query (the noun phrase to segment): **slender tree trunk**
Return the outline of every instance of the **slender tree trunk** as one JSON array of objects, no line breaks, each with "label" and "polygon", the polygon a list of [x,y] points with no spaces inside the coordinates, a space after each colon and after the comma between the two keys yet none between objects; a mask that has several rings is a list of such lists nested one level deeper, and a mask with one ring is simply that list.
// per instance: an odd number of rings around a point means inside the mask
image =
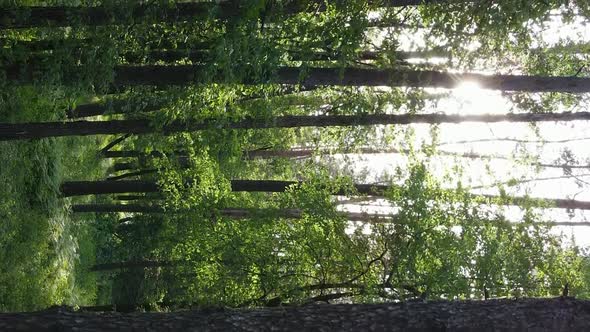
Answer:
[{"label": "slender tree trunk", "polygon": [[[62,195],[66,197],[95,194],[132,193],[146,193],[161,192],[156,182],[139,180],[117,181],[106,181],[70,181],[62,183],[61,190]],[[284,192],[288,187],[299,184],[299,182],[289,181],[261,180],[231,180],[232,191],[267,192]],[[361,194],[374,195],[378,196],[392,187],[384,185],[356,184],[353,186]],[[339,195],[346,195],[344,191],[340,190],[332,194]]]},{"label": "slender tree trunk", "polygon": [[132,217],[124,217],[126,218],[119,219],[118,222],[120,224],[124,224],[124,223],[133,221],[136,218]]},{"label": "slender tree trunk", "polygon": [[142,169],[144,170],[139,170],[134,172],[130,172],[115,176],[108,177],[107,180],[114,181],[116,181],[124,179],[131,177],[139,176],[156,173],[158,169]]},{"label": "slender tree trunk", "polygon": [[[150,98],[150,100],[132,100],[123,98],[112,97],[103,101],[84,104],[79,105],[69,110],[67,113],[68,118],[72,119],[111,114],[128,114],[150,112],[159,110],[167,106],[172,102],[166,98]],[[301,92],[310,91],[314,88],[302,88],[298,90],[290,86],[285,88],[283,92],[279,92],[276,96],[280,96],[294,94]],[[266,94],[257,96],[249,96],[237,101],[247,101],[260,98],[267,98]]]},{"label": "slender tree trunk", "polygon": [[[161,192],[156,182],[139,180],[117,181],[107,181],[70,181],[62,183],[61,188],[62,195],[66,197],[95,194],[132,193],[146,193]],[[299,182],[289,181],[261,180],[231,180],[232,191],[267,192],[284,192],[289,186],[301,184]],[[382,195],[383,192],[391,188],[390,186],[365,184],[355,184],[354,187],[360,194],[375,195]],[[347,193],[341,190],[334,193],[336,195],[344,195]]]},{"label": "slender tree trunk", "polygon": [[348,304],[314,305],[298,307],[262,308],[253,309],[186,311],[161,313],[149,312],[142,313],[94,312],[76,312],[64,307],[26,313],[0,313],[0,331],[78,331],[82,332],[131,330],[138,331],[305,331],[402,331],[422,332],[439,331],[459,332],[502,331],[535,331],[539,332],[574,331],[586,331],[590,329],[590,302],[568,298],[548,299],[502,299],[482,301],[440,301],[427,303],[419,302],[372,304]]},{"label": "slender tree trunk", "polygon": [[149,112],[158,110],[166,106],[170,102],[165,99],[152,100],[146,103],[121,99],[109,99],[102,102],[97,102],[79,105],[67,112],[67,116],[72,119],[110,114],[127,114],[137,112]]},{"label": "slender tree trunk", "polygon": [[[101,41],[90,38],[69,38],[61,39],[57,38],[53,39],[21,40],[15,40],[7,38],[0,38],[0,43],[11,47],[24,50],[31,53],[45,51],[52,51],[62,47],[65,45],[77,48],[81,48],[90,45],[95,45]],[[172,50],[181,49],[189,51],[192,50],[205,50],[210,49],[216,45],[214,41],[210,40],[199,42],[184,43],[179,41],[172,42],[166,38],[153,42],[156,44],[149,49]]]},{"label": "slender tree trunk", "polygon": [[[427,124],[477,122],[493,123],[498,122],[536,122],[559,121],[590,120],[590,112],[563,112],[561,113],[530,113],[495,115],[490,114],[480,115],[412,114],[391,114],[315,116],[283,116],[264,121],[253,119],[246,119],[221,125],[226,129],[253,129],[342,126],[356,126],[404,124],[423,123]],[[177,132],[195,131],[220,127],[215,119],[191,123],[176,121],[168,124],[159,129],[152,126],[149,120],[139,119],[137,120],[83,121],[65,122],[19,123],[0,123],[0,140],[8,140],[27,139],[51,137],[107,134],[144,134],[158,132],[166,134]]]},{"label": "slender tree trunk", "polygon": [[110,142],[107,145],[101,149],[100,148],[100,153],[103,154],[106,152],[107,152],[113,148],[115,146],[131,136],[131,134],[126,134],[122,136],[121,136]]},{"label": "slender tree trunk", "polygon": [[[307,158],[312,156],[318,152],[320,156],[328,153],[341,154],[371,154],[394,153],[402,153],[407,154],[411,152],[409,149],[383,148],[379,149],[371,148],[360,148],[360,149],[349,151],[336,151],[328,149],[303,149],[281,150],[256,150],[246,152],[246,156],[250,158],[270,158],[274,157],[287,158]],[[474,152],[464,153],[450,151],[438,150],[436,154],[447,156],[459,157],[463,158],[491,160],[497,159],[504,160],[511,160],[514,159],[506,156],[486,155],[475,153]],[[532,162],[529,166],[547,168],[559,168],[582,169],[589,169],[590,165],[549,164],[548,163]]]},{"label": "slender tree trunk", "polygon": [[[570,77],[555,77],[512,75],[501,75],[463,74],[433,71],[409,71],[351,68],[307,68],[302,80],[302,69],[293,67],[283,67],[278,69],[274,82],[281,84],[300,84],[314,86],[330,85],[353,86],[395,86],[445,88],[454,88],[466,81],[476,82],[484,89],[530,92],[562,92],[581,93],[590,91],[590,78]],[[180,85],[193,84],[199,76],[202,66],[182,66],[116,66],[115,71],[115,79],[114,84],[118,86],[137,85]],[[246,79],[241,83],[257,85],[258,81],[250,81]]]},{"label": "slender tree trunk", "polygon": [[[160,48],[164,47],[169,49],[154,49],[147,52],[127,52],[120,55],[128,64],[139,64],[144,62],[145,60],[155,62],[160,61],[166,63],[173,63],[179,60],[187,59],[196,64],[207,62],[212,58],[211,52],[216,43],[212,42],[204,42],[197,45],[193,44],[179,43],[172,45],[159,45]],[[94,41],[87,39],[80,39],[78,40],[56,40],[18,41],[11,44],[17,48],[21,48],[31,53],[43,51],[52,51],[62,46],[65,41],[79,46],[73,46],[81,49]],[[325,51],[305,52],[290,49],[284,51],[292,61],[334,61],[339,59],[340,55],[334,52]],[[406,60],[412,58],[426,59],[434,57],[441,58],[447,58],[451,55],[447,50],[440,48],[412,51],[405,51],[399,50],[394,53],[395,58],[399,60]],[[374,51],[366,50],[358,53],[356,59],[364,61],[376,60],[381,58],[381,51]],[[79,116],[72,111],[71,117],[79,117],[97,115],[101,114],[89,104],[89,105],[79,109]],[[83,115],[87,111],[90,115]],[[116,113],[115,109],[110,113]],[[11,45],[10,41],[6,41]]]},{"label": "slender tree trunk", "polygon": [[[129,201],[144,200],[142,201],[149,200],[159,200],[163,198],[161,195],[149,195],[151,196],[145,195],[119,195],[115,197],[115,200],[122,201]],[[74,211],[76,213],[75,209],[76,205],[73,205],[72,207]]]},{"label": "slender tree trunk", "polygon": [[[137,193],[160,192],[159,187],[155,182],[136,180],[130,180],[128,181],[78,181],[64,182],[61,186],[61,193],[65,197],[95,194],[132,193]],[[254,192],[284,192],[290,187],[299,185],[303,182],[289,181],[267,180],[231,180],[232,191],[237,192],[241,191]],[[572,209],[590,210],[590,202],[565,199],[545,199],[522,197],[506,197],[500,204],[510,205],[535,204],[547,203],[557,208]],[[382,196],[385,192],[396,187],[388,185],[355,184],[353,186],[357,193],[362,195],[377,196]],[[496,200],[502,197],[491,195],[471,194],[472,197],[490,200]],[[340,195],[344,196],[350,193],[343,190],[339,190],[331,193],[334,195]]]},{"label": "slender tree trunk", "polygon": [[[409,149],[383,148],[362,148],[349,151],[337,151],[323,148],[317,149],[304,149],[276,150],[252,150],[244,152],[245,158],[249,159],[262,158],[308,158],[317,153],[321,156],[327,154],[371,154],[394,153],[410,153]],[[450,156],[473,159],[486,159],[491,160],[495,159],[506,160],[514,159],[506,156],[484,155],[470,152],[464,153],[440,150],[436,153],[440,155]],[[590,165],[553,164],[537,162],[532,162],[529,166],[546,168],[589,169]],[[127,157],[148,157],[138,151],[113,151],[112,153],[108,153],[104,156],[108,158]],[[115,163],[112,169],[115,171],[129,170],[138,168],[139,164],[135,162],[130,162],[126,163]],[[180,165],[188,165],[186,156],[180,154],[178,158]]]},{"label": "slender tree trunk", "polygon": [[[121,55],[126,59],[128,63],[137,64],[144,58],[150,61],[161,61],[165,63],[172,63],[176,61],[186,59],[190,60],[194,63],[203,63],[209,61],[212,57],[210,50],[204,49],[176,49],[174,50],[156,50],[150,51],[144,54],[139,53],[135,54],[125,54]],[[339,59],[338,55],[325,52],[314,52],[309,54],[301,52],[291,51],[286,51],[292,61],[334,61]],[[371,51],[358,52],[358,59],[363,61],[376,60],[380,58],[380,53]],[[412,57],[420,57],[420,55],[427,55],[420,52],[395,52],[400,60]]]},{"label": "slender tree trunk", "polygon": [[[529,92],[558,92],[581,93],[590,92],[590,78],[584,77],[556,77],[513,75],[488,75],[468,73],[455,73],[426,70],[421,71],[353,68],[308,68],[304,71],[297,67],[280,67],[270,81],[279,84],[301,84],[307,86],[377,86],[439,88],[453,89],[466,81],[477,82],[482,89]],[[205,67],[201,65],[145,65],[139,66],[119,65],[114,67],[114,79],[112,83],[115,88],[146,85],[159,86],[191,85],[200,82]],[[13,65],[4,68],[7,79],[20,84],[29,84],[40,78],[38,70],[32,67]],[[222,77],[213,77],[211,82],[220,83],[260,84],[262,79],[246,78],[234,82],[228,81]],[[74,84],[78,81],[73,76],[71,82],[63,82],[67,84]],[[73,68],[71,72],[76,73],[81,69]]]},{"label": "slender tree trunk", "polygon": [[[80,204],[72,206],[72,211],[76,213],[109,213],[116,212],[139,213],[153,214],[154,213],[175,213],[183,211],[169,211],[158,205],[122,204]],[[219,215],[235,219],[248,219],[257,216],[272,215],[278,217],[289,219],[300,219],[303,215],[303,211],[299,209],[259,209],[255,210],[238,208],[226,208],[218,211]],[[396,223],[395,215],[389,214],[354,212],[341,212],[342,216],[351,221],[356,221],[376,223]],[[551,226],[590,226],[590,222],[570,221],[560,221],[558,222],[538,222],[535,224]],[[516,225],[520,224],[520,222],[512,222],[511,224]],[[144,195],[137,198],[142,199],[146,198]],[[490,223],[495,223],[491,220]]]},{"label": "slender tree trunk", "polygon": [[[125,54],[121,55],[126,59],[128,63],[137,63],[144,58],[150,61],[161,61],[165,63],[172,63],[176,61],[186,59],[190,60],[194,63],[205,62],[211,59],[210,50],[204,49],[176,49],[172,50],[156,50],[150,51],[144,54]],[[292,61],[334,61],[339,59],[339,55],[334,53],[326,52],[315,52],[309,53],[294,51],[286,51]],[[447,57],[449,53],[430,51],[397,51],[395,54],[396,58],[401,60],[412,58]],[[360,51],[355,59],[366,61],[376,60],[381,58],[380,53],[375,51]]]},{"label": "slender tree trunk", "polygon": [[101,155],[105,158],[136,158],[141,156],[144,155],[142,152],[134,150],[115,150],[113,151],[104,151]]},{"label": "slender tree trunk", "polygon": [[[590,176],[590,174],[569,174],[569,175],[546,177],[533,178],[525,179],[511,180],[503,182],[498,182],[487,185],[472,186],[468,189],[481,189],[499,186],[499,185],[503,185],[512,186],[533,182],[549,181],[556,180],[562,180],[566,179],[584,181],[580,179],[582,178]],[[586,168],[590,168],[590,166],[586,166]]]},{"label": "slender tree trunk", "polygon": [[[298,186],[302,182],[290,181],[262,180],[231,180],[232,191],[267,192],[283,192],[291,186]],[[557,208],[590,210],[590,202],[586,201],[579,201],[567,199],[544,199],[521,197],[506,197],[505,204],[510,205],[521,205],[527,203],[539,203],[546,202]],[[359,194],[373,196],[383,196],[384,193],[394,188],[394,186],[384,185],[358,184],[353,184],[354,188]],[[489,195],[485,195],[471,194],[475,198],[483,198],[492,200],[500,198],[499,196]],[[344,196],[348,193],[342,190],[339,190],[331,194]]]},{"label": "slender tree trunk", "polygon": [[489,138],[481,139],[465,140],[451,141],[441,142],[436,144],[437,146],[448,145],[458,145],[478,143],[485,142],[496,142],[500,141],[529,144],[555,144],[582,141],[590,140],[590,137],[581,137],[577,138],[554,140],[545,140],[541,139],[537,140],[532,140],[512,138]]},{"label": "slender tree trunk", "polygon": [[126,170],[131,170],[140,168],[141,166],[139,162],[125,162],[121,163],[115,163],[111,169],[111,172],[114,172]]},{"label": "slender tree trunk", "polygon": [[[106,213],[119,212],[156,214],[161,213],[182,213],[182,211],[167,210],[159,205],[131,204],[80,204],[72,206],[72,211],[76,213]],[[301,219],[303,215],[303,210],[299,209],[254,209],[232,208],[225,208],[215,212],[222,216],[237,219],[248,219],[253,217],[269,215],[289,219]],[[374,214],[354,212],[342,212],[341,215],[351,221],[363,221],[367,222],[377,220],[393,220],[394,216],[390,214]]]},{"label": "slender tree trunk", "polygon": [[134,22],[153,22],[176,21],[201,16],[208,16],[213,10],[218,18],[228,18],[239,14],[238,8],[230,2],[226,2],[218,4],[214,2],[204,2],[184,3],[180,2],[170,6],[155,7],[149,4],[140,4],[123,11],[117,12],[117,9],[106,8],[101,6],[91,7],[68,7],[64,6],[50,7],[43,7],[39,6],[8,8],[0,9],[0,28],[56,27],[79,25],[95,26],[109,24],[122,24]]},{"label": "slender tree trunk", "polygon": [[[168,210],[159,205],[131,204],[79,204],[72,206],[72,211],[78,213],[88,212],[101,213],[119,212],[152,213],[179,213],[183,211],[172,210]],[[302,211],[298,209],[259,209],[225,208],[219,210],[218,213],[223,216],[236,219],[245,219],[261,215],[271,215],[284,218],[298,219],[302,217]]]},{"label": "slender tree trunk", "polygon": [[142,181],[138,180],[132,181],[110,181],[76,181],[64,182],[61,186],[61,192],[64,197],[83,195],[96,194],[130,193],[143,193],[160,192],[158,185],[152,181]]},{"label": "slender tree trunk", "polygon": [[173,266],[178,264],[178,262],[170,261],[157,261],[146,260],[142,261],[131,261],[99,264],[96,264],[90,267],[89,271],[93,272],[108,271],[112,270],[129,269],[139,269],[160,267],[164,267]]},{"label": "slender tree trunk", "polygon": [[[229,1],[216,2],[180,2],[173,5],[159,7],[155,9],[153,5],[141,4],[134,6],[122,13],[117,13],[111,9],[99,6],[93,7],[67,7],[63,6],[55,7],[21,7],[0,9],[0,28],[23,28],[51,26],[55,27],[77,25],[86,25],[93,26],[109,24],[118,24],[136,22],[159,22],[174,21],[213,14],[218,18],[225,19],[240,16],[239,1]],[[281,7],[281,12],[289,14],[297,13],[307,9],[315,11],[322,11],[326,9],[324,1],[319,0],[303,1],[298,0],[289,2]],[[396,7],[445,2],[450,0],[387,0],[383,1],[368,1],[387,7]]]},{"label": "slender tree trunk", "polygon": [[[427,59],[435,57],[440,58],[447,58],[451,55],[448,51],[440,50],[406,51],[405,51],[397,50],[393,54],[397,60],[405,60],[413,58],[422,59]],[[339,59],[339,55],[328,52],[320,52],[308,53],[296,51],[287,51],[291,60],[296,61],[333,61]],[[360,51],[356,59],[364,61],[377,60],[381,58],[381,53],[378,51]]]}]

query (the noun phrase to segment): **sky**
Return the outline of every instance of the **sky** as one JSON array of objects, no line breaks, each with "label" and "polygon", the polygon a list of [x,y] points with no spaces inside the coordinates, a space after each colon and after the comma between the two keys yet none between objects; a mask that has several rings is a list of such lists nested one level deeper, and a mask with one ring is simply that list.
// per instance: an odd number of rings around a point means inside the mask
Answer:
[{"label": "sky", "polygon": [[[537,132],[527,123],[479,123],[441,124],[439,128],[439,142],[449,142],[501,138],[508,138],[532,140],[556,140],[590,138],[590,123],[586,121],[575,121],[571,122],[553,122],[537,123]],[[472,190],[476,193],[499,194],[498,189],[493,186],[493,181],[507,181],[513,178],[523,178],[527,179],[559,177],[564,175],[563,170],[559,168],[544,168],[537,172],[534,167],[520,164],[512,160],[493,159],[484,161],[446,156],[438,158],[433,163],[434,167],[433,172],[442,177],[456,162],[460,162],[464,167],[463,181],[474,186],[486,186],[487,188]],[[590,165],[590,139],[564,143],[525,143],[500,141],[478,142],[467,144],[451,144],[440,146],[440,150],[462,153],[472,153],[510,157],[525,146],[528,153],[539,156],[539,161],[543,163],[554,164],[565,147],[586,165]],[[509,113],[512,106],[511,102],[498,91],[484,90],[479,88],[477,82],[463,82],[459,88],[453,90],[451,96],[440,101],[437,106],[424,111],[425,113],[438,112],[465,114],[502,114]],[[577,169],[573,172],[578,175],[578,181],[572,178],[534,181],[510,188],[509,193],[515,196],[529,195],[533,197],[548,198],[573,198],[584,201],[590,201],[590,166],[589,169]],[[541,33],[543,44],[554,45],[566,39],[579,42],[590,42],[590,26],[580,19],[565,25],[558,15],[553,15]],[[377,182],[381,174],[393,172],[396,166],[403,165],[405,159],[396,154],[378,154],[366,156],[349,156],[347,162],[354,171],[367,170],[369,174],[378,175],[367,179],[368,182]],[[544,210],[543,217],[553,221],[590,221],[590,211],[579,210],[569,213],[561,209]],[[570,239],[574,235],[577,245],[590,246],[590,227],[569,227],[562,226],[553,228],[554,232],[563,234]],[[430,141],[430,125],[411,125],[415,132],[415,143],[419,145],[423,141]],[[421,46],[419,34],[412,34],[400,44],[402,49],[411,50]],[[353,211],[390,212],[388,207],[347,206],[343,208]],[[517,222],[522,215],[517,207],[508,210],[507,217]],[[556,111],[583,111],[585,104],[576,109],[561,109]]]}]

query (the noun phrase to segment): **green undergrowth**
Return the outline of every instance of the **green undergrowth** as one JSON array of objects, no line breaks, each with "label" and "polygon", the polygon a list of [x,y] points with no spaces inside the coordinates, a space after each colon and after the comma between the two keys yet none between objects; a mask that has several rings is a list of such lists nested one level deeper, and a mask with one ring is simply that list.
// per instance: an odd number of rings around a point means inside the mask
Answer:
[{"label": "green undergrowth", "polygon": [[[83,305],[94,304],[96,297],[96,276],[85,271],[94,263],[96,252],[95,238],[101,235],[96,232],[94,217],[90,215],[74,215],[69,212],[71,200],[60,198],[59,187],[63,181],[97,179],[103,176],[106,165],[97,157],[97,149],[106,142],[106,137],[75,137],[40,140],[0,142],[0,183],[0,282],[0,311],[23,311],[40,309],[56,304]],[[25,87],[22,87],[3,94],[0,104],[0,122],[51,121],[64,119],[64,108],[49,94],[41,94]]]}]

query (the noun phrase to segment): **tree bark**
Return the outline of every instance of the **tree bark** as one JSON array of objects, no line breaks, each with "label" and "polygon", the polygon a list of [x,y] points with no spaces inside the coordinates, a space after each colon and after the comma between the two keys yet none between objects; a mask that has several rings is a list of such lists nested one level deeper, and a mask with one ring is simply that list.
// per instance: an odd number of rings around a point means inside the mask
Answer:
[{"label": "tree bark", "polygon": [[278,117],[268,120],[246,119],[234,122],[220,124],[214,119],[205,120],[198,122],[188,122],[174,121],[159,128],[154,128],[148,119],[126,120],[92,121],[55,122],[27,123],[0,123],[0,141],[5,140],[32,139],[50,137],[94,135],[103,134],[144,134],[158,132],[165,134],[212,129],[249,129],[348,126],[389,125],[397,124],[401,125],[417,123],[429,124],[475,122],[495,123],[500,122],[537,122],[560,121],[590,120],[590,112],[564,112],[560,113],[528,113],[495,115],[491,114],[477,115],[418,114],[382,114],[348,115],[300,116],[286,116]]},{"label": "tree bark", "polygon": [[486,142],[499,142],[501,141],[506,142],[510,142],[528,144],[545,144],[566,143],[573,142],[590,140],[590,137],[583,137],[566,139],[550,140],[545,140],[541,138],[537,140],[521,139],[505,137],[501,138],[490,138],[467,140],[462,140],[441,142],[436,144],[437,146],[448,145],[453,145],[472,144]]},{"label": "tree bark", "polygon": [[[156,182],[139,180],[117,181],[108,181],[70,181],[62,183],[60,189],[63,196],[67,197],[84,195],[99,194],[128,193],[146,193],[161,192]],[[289,181],[261,180],[231,180],[232,191],[267,192],[283,192],[289,187],[293,185],[299,185],[301,182]],[[384,191],[390,189],[390,186],[382,185],[360,184],[353,185],[357,191],[362,194],[373,195],[377,196],[382,195]],[[346,195],[344,191],[340,190],[332,194],[339,195]]]},{"label": "tree bark", "polygon": [[[127,181],[74,181],[62,183],[61,188],[62,196],[66,197],[95,194],[130,193],[137,193],[160,192],[159,187],[155,182],[136,180],[129,180]],[[502,204],[509,205],[520,205],[528,203],[537,204],[547,203],[556,208],[590,210],[590,202],[567,199],[544,199],[529,197],[503,197],[491,195],[473,194],[469,194],[474,198],[484,199],[490,201],[502,198],[504,199]],[[237,192],[243,191],[252,192],[283,192],[292,186],[299,186],[303,182],[291,181],[267,180],[231,180],[232,191]],[[359,194],[373,196],[383,196],[385,192],[396,187],[390,185],[354,184],[353,187]],[[337,190],[330,194],[343,196],[351,193],[342,190]]]},{"label": "tree bark", "polygon": [[321,331],[409,331],[413,332],[440,331],[454,332],[511,331],[563,332],[586,331],[590,329],[590,302],[568,298],[553,298],[549,299],[504,299],[481,301],[440,301],[427,303],[419,302],[373,304],[340,304],[232,310],[218,309],[161,313],[76,312],[64,307],[29,313],[0,313],[0,331],[78,331],[83,332],[132,330],[137,331]]},{"label": "tree bark", "polygon": [[[129,201],[144,200],[142,201],[149,200],[157,200],[155,201],[162,199],[161,195],[154,195],[150,196],[144,195],[117,195],[114,200],[123,201]],[[74,207],[77,205],[73,205],[72,207],[75,211]]]},{"label": "tree bark", "polygon": [[126,170],[131,170],[140,168],[140,166],[141,166],[139,162],[124,162],[120,163],[115,163],[111,169],[110,171],[113,172],[121,171]]},{"label": "tree bark", "polygon": [[[316,153],[322,155],[331,153],[338,154],[372,154],[395,153],[403,153],[408,154],[412,152],[408,149],[384,148],[380,149],[370,148],[360,148],[360,149],[349,151],[336,151],[328,149],[303,149],[281,150],[255,150],[246,152],[246,156],[249,158],[270,158],[274,157],[285,158],[307,158],[312,156]],[[473,159],[494,160],[492,159],[508,160],[512,160],[513,158],[507,156],[495,155],[487,155],[470,152],[463,153],[450,151],[438,150],[437,149],[436,154],[440,155],[464,158]],[[535,167],[568,169],[590,169],[590,165],[548,164],[550,163],[532,162],[528,165]]]},{"label": "tree bark", "polygon": [[[169,45],[169,49],[162,49],[167,46],[159,45],[160,48],[151,50],[147,52],[126,52],[119,55],[125,59],[128,64],[141,64],[146,60],[152,62],[156,62],[173,63],[179,60],[187,59],[192,61],[194,64],[205,63],[212,59],[212,49],[216,44],[213,42],[204,42],[198,45],[192,45],[184,43],[178,43],[175,45]],[[290,49],[282,51],[289,55],[289,59],[293,61],[335,61],[340,59],[341,55],[335,52],[323,51],[305,52]],[[53,51],[60,46],[66,40],[40,40],[36,41],[20,41],[11,43],[9,41],[4,42],[17,48],[21,48],[31,53],[43,51]],[[438,58],[447,58],[451,56],[449,52],[441,48],[413,51],[405,51],[399,50],[392,53],[397,60],[406,60],[412,58],[426,59],[435,57]],[[380,51],[365,50],[357,53],[356,59],[364,61],[379,60],[382,56]],[[95,105],[91,104],[87,104],[80,108],[80,115],[78,116],[72,111],[71,118],[78,117],[101,115]],[[86,47],[84,44],[91,44],[93,40],[85,39],[81,39],[73,41],[81,45],[75,49]],[[43,63],[40,60],[30,61],[31,57],[29,57],[27,63]],[[113,109],[112,113],[117,113],[117,109]],[[83,114],[88,111],[88,115]]]},{"label": "tree bark", "polygon": [[[489,75],[465,73],[461,74],[426,70],[422,71],[349,68],[307,68],[302,79],[302,69],[294,67],[282,67],[277,70],[276,76],[273,81],[279,84],[301,84],[311,86],[333,85],[338,86],[395,86],[443,88],[455,88],[465,81],[477,82],[482,89],[509,91],[536,92],[562,92],[581,93],[590,91],[590,78],[572,77],[557,77],[510,75]],[[203,67],[198,65],[180,65],[176,66],[116,66],[114,86],[153,85],[183,85],[195,83]],[[260,81],[244,79],[241,83],[248,84],[256,84]]]},{"label": "tree bark", "polygon": [[55,7],[38,6],[7,8],[0,10],[0,29],[12,28],[55,27],[78,25],[96,26],[110,24],[120,24],[138,22],[154,22],[177,21],[193,17],[204,16],[214,13],[220,19],[238,16],[239,12],[238,8],[230,2],[217,3],[213,2],[204,2],[184,3],[180,2],[173,5],[156,7],[148,4],[140,4],[119,13],[112,9],[100,6],[92,7],[55,6]]},{"label": "tree bark", "polygon": [[165,99],[159,100],[153,100],[147,103],[140,103],[123,99],[113,99],[102,102],[97,102],[79,105],[67,112],[67,116],[71,119],[103,115],[108,114],[126,114],[136,112],[149,112],[158,110],[164,107],[170,102]]},{"label": "tree bark", "polygon": [[[78,204],[72,206],[72,211],[76,213],[92,212],[97,213],[121,212],[150,213],[178,213],[183,211],[167,209],[159,205],[131,204]],[[244,219],[251,218],[252,216],[269,214],[279,217],[297,219],[302,218],[302,211],[299,209],[254,209],[256,210],[237,208],[225,208],[217,211],[220,215],[236,219]]]},{"label": "tree bark", "polygon": [[[72,206],[72,211],[76,213],[106,213],[117,212],[140,213],[180,213],[183,211],[167,210],[159,205],[131,204],[78,204]],[[233,208],[225,208],[212,213],[235,219],[247,219],[258,216],[270,215],[288,219],[301,219],[303,215],[303,210],[299,209],[255,209]],[[341,212],[341,215],[351,221],[363,221],[367,222],[377,220],[389,220],[390,223],[395,217],[390,214],[372,214],[360,212]]]},{"label": "tree bark", "polygon": [[[226,19],[240,15],[239,1],[230,0],[218,2],[182,2],[169,6],[157,7],[157,15],[154,15],[155,9],[153,5],[141,4],[134,6],[124,13],[116,13],[111,9],[100,6],[92,7],[68,7],[64,6],[48,7],[37,6],[8,8],[0,10],[0,28],[58,27],[76,25],[82,25],[95,26],[109,24],[116,24],[151,21],[158,22],[176,21],[201,16],[206,16],[212,14],[219,19]],[[320,0],[302,1],[296,0],[283,5],[281,12],[288,14],[293,14],[309,9],[316,11],[322,11],[326,9],[324,1]],[[385,7],[397,7],[446,2],[450,0],[387,0],[383,1],[367,1],[371,3],[376,3]]]},{"label": "tree bark", "polygon": [[102,157],[105,158],[137,158],[141,156],[145,156],[148,155],[140,151],[134,150],[115,150],[113,151],[105,151],[101,153]]},{"label": "tree bark", "polygon": [[110,181],[71,181],[62,183],[60,190],[64,197],[76,196],[80,195],[99,194],[128,193],[141,193],[160,192],[158,185],[152,181],[142,181],[138,180],[134,181]]},{"label": "tree bark", "polygon": [[[297,67],[280,67],[274,76],[269,78],[246,78],[235,81],[229,81],[223,77],[212,77],[210,83],[226,83],[259,84],[264,81],[268,81],[278,84],[301,84],[307,86],[381,86],[404,87],[441,88],[452,89],[467,81],[477,82],[482,89],[528,92],[558,92],[581,93],[590,92],[590,77],[557,77],[514,75],[488,75],[468,73],[455,73],[426,70],[421,71],[413,70],[400,70],[353,68],[308,68],[304,71]],[[204,65],[144,65],[140,66],[124,65],[114,66],[114,79],[112,83],[115,89],[130,86],[181,86],[199,83],[205,69]],[[7,79],[20,84],[30,84],[41,78],[38,70],[30,66],[13,65],[4,68]],[[76,84],[76,78],[72,77],[71,81],[63,84]],[[77,68],[72,68],[72,74],[81,70]]]},{"label": "tree bark", "polygon": [[157,172],[157,169],[143,169],[134,172],[130,172],[115,176],[111,176],[107,178],[107,180],[114,181],[116,181],[128,178],[137,176],[140,177],[143,175],[152,174]]},{"label": "tree bark", "polygon": [[145,268],[164,267],[173,266],[178,264],[178,262],[172,261],[159,261],[146,260],[142,261],[130,261],[109,263],[97,264],[94,265],[89,268],[89,271],[94,272],[114,270],[124,269],[139,268]]},{"label": "tree bark", "polygon": [[[183,211],[174,211],[166,210],[162,207],[158,205],[126,204],[80,204],[76,205],[72,205],[72,211],[76,213],[109,213],[116,212],[139,213],[174,213]],[[271,214],[275,216],[290,219],[300,219],[303,215],[303,211],[299,209],[260,209],[254,210],[239,208],[226,208],[218,211],[220,215],[235,219],[247,219],[259,215]],[[384,223],[396,223],[395,215],[389,214],[384,214],[357,212],[341,212],[342,216],[351,221],[373,222]],[[590,222],[572,221],[559,221],[557,222],[536,222],[536,224],[550,226],[590,226]],[[145,199],[145,196],[139,196],[132,199]],[[517,226],[520,222],[512,222],[510,223]],[[488,222],[493,223],[493,221]]]}]

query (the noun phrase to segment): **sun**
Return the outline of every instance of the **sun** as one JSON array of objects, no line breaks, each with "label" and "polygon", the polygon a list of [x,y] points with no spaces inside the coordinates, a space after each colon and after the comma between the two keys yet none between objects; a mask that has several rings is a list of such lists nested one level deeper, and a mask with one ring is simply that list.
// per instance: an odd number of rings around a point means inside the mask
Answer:
[{"label": "sun", "polygon": [[474,100],[480,95],[484,92],[479,83],[474,81],[463,81],[453,90],[453,94],[458,98],[468,101]]},{"label": "sun", "polygon": [[479,83],[475,81],[462,81],[456,88],[452,90],[452,96],[454,97],[455,109],[462,114],[495,114],[502,113],[505,109],[504,104],[505,106],[506,101],[498,91],[494,91],[482,89]]}]

